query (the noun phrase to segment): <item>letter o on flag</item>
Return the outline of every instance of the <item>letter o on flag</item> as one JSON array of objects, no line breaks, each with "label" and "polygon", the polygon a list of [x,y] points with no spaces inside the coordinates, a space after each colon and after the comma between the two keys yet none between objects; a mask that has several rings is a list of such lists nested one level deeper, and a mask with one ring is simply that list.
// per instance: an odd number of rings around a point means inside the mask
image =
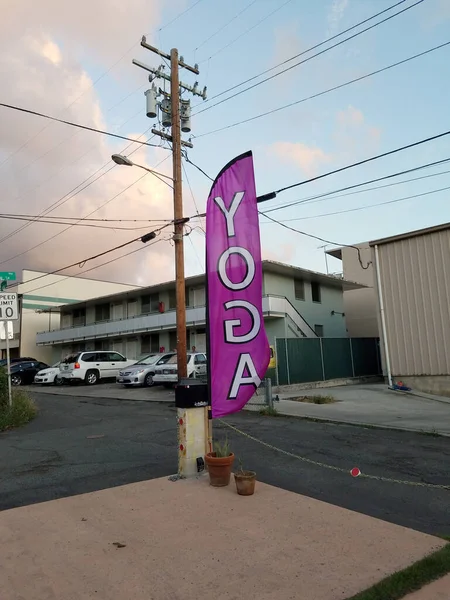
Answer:
[{"label": "letter o on flag", "polygon": [[[254,260],[250,252],[245,248],[234,246],[225,250],[220,257],[218,263],[218,271],[222,284],[227,288],[234,291],[246,289],[253,281],[255,274],[255,265]],[[247,272],[244,278],[241,282],[232,282],[229,278],[226,272],[226,267],[229,257],[234,254],[239,255],[246,261]]]}]

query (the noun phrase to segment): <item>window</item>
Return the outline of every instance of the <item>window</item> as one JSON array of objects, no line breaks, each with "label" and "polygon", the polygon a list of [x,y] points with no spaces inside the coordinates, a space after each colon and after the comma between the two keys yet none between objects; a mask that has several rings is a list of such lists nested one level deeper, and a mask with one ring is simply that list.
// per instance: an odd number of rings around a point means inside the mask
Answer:
[{"label": "window", "polygon": [[323,337],[324,335],[324,329],[323,325],[317,324],[314,325],[314,330],[317,336],[319,337]]},{"label": "window", "polygon": [[159,311],[159,294],[153,294],[151,295],[146,295],[141,297],[141,313],[143,314],[154,313]]},{"label": "window", "polygon": [[300,279],[296,279],[295,281],[294,279],[295,299],[298,300],[305,300],[305,288],[304,281]]},{"label": "window", "polygon": [[177,343],[177,336],[176,331],[171,331],[169,334],[169,350],[171,351],[176,349]]},{"label": "window", "polygon": [[82,309],[77,309],[73,311],[73,325],[74,327],[79,326],[84,326],[86,323],[86,309],[84,308],[80,308]]},{"label": "window", "polygon": [[94,349],[99,351],[103,350],[107,350],[110,346],[110,342],[107,340],[95,340],[94,345]]},{"label": "window", "polygon": [[105,360],[112,362],[124,362],[125,360],[125,358],[120,354],[116,352],[110,352],[105,354],[107,354]]},{"label": "window", "polygon": [[321,303],[321,288],[319,283],[312,280],[311,285],[312,297],[312,301],[317,303]]},{"label": "window", "polygon": [[207,361],[206,356],[202,354],[200,354],[195,356],[195,364],[205,364]]},{"label": "window", "polygon": [[172,310],[176,308],[176,293],[175,289],[171,289],[170,291],[169,289],[169,303],[168,301],[169,310]]},{"label": "window", "polygon": [[159,346],[160,348],[159,339],[159,334],[152,334],[150,335],[143,335],[141,338],[141,354],[147,354],[153,352],[159,352]]},{"label": "window", "polygon": [[99,353],[92,352],[94,353],[85,353],[79,358],[84,362],[94,362],[102,360],[99,357]]},{"label": "window", "polygon": [[96,305],[95,310],[95,321],[97,322],[102,321],[106,321],[110,320],[110,305],[108,304],[99,304],[101,305]]}]

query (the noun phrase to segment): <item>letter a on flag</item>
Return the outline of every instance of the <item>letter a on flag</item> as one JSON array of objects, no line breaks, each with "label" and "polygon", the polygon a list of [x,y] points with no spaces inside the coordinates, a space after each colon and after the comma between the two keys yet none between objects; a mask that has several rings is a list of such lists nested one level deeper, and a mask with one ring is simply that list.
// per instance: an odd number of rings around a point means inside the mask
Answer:
[{"label": "letter a on flag", "polygon": [[207,329],[208,339],[208,381],[213,419],[241,410],[252,396],[266,374],[270,359],[270,350],[264,326],[262,307],[262,267],[259,226],[252,153],[248,152],[232,160],[219,174],[215,180],[208,198],[206,222]]}]

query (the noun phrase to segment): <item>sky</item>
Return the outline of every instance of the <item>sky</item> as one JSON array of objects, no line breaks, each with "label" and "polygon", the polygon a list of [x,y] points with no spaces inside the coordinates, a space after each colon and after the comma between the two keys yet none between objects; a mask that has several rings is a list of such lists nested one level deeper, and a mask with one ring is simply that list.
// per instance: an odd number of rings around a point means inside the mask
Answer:
[{"label": "sky", "polygon": [[[149,86],[147,72],[131,64],[133,57],[157,69],[162,59],[140,46],[141,36],[167,53],[175,46],[188,64],[199,63],[199,76],[180,68],[181,82],[208,87],[208,100],[192,99],[193,108],[190,159],[213,178],[227,162],[244,151],[253,150],[258,195],[263,194],[446,131],[450,90],[450,45],[355,83],[238,126],[220,129],[323,91],[450,41],[450,0],[409,0],[365,25],[286,64],[285,68],[407,7],[412,8],[349,41],[227,101],[228,97],[282,70],[281,66],[241,87],[234,87],[394,4],[394,0],[231,0],[219,4],[210,0],[99,0],[95,3],[79,0],[75,9],[54,0],[1,0],[0,43],[1,102],[42,112],[63,119],[162,145],[149,131],[159,123],[146,117],[144,92]],[[168,226],[146,248],[139,241],[86,264],[83,260],[165,225],[173,213],[171,187],[137,167],[113,166],[111,153],[129,154],[134,162],[171,175],[171,157],[167,147],[145,147],[0,107],[0,213],[118,220],[114,223],[88,221],[94,228],[0,219],[0,270],[54,270],[81,261],[62,273],[143,285],[165,281],[174,277],[174,250]],[[275,219],[327,242],[288,230],[261,216],[262,257],[319,271],[341,272],[342,266],[336,258],[325,261],[324,248],[361,242],[450,221],[450,162],[355,190],[364,192],[318,199],[279,209],[286,204],[450,157],[449,136],[284,192],[260,207]],[[211,181],[190,164],[185,163],[183,199],[186,216],[204,212]],[[204,272],[204,220],[196,219],[185,240],[186,276]],[[398,184],[369,191],[373,185]],[[231,87],[234,91],[213,98]]]}]

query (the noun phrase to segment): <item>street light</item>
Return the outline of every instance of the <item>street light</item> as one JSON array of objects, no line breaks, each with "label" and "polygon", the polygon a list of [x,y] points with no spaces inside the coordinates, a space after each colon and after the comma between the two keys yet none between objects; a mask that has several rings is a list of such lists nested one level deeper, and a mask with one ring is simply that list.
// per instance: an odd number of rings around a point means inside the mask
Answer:
[{"label": "street light", "polygon": [[118,165],[123,166],[135,166],[140,168],[154,175],[164,183],[173,189],[173,186],[168,183],[169,182],[164,181],[161,177],[173,181],[173,178],[167,175],[160,173],[149,168],[143,165],[137,164],[132,161],[127,157],[123,155],[119,154],[113,154],[111,157],[113,161]]}]

